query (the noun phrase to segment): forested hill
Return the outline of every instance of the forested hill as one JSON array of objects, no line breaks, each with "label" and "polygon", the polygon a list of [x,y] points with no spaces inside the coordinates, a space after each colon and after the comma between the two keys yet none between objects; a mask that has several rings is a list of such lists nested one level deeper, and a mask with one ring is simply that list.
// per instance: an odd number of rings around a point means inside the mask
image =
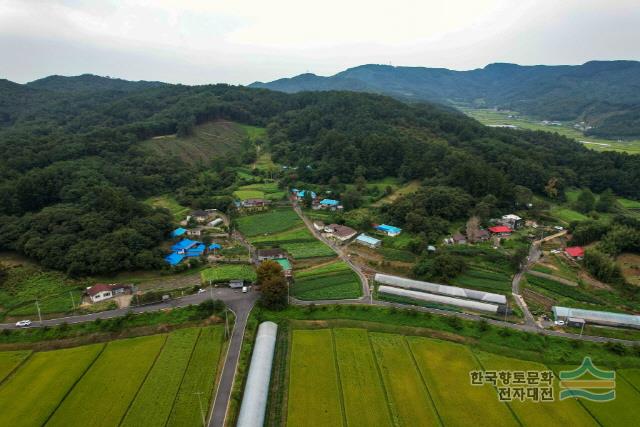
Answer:
[{"label": "forested hill", "polygon": [[466,71],[457,71],[440,68],[408,67],[379,65],[365,65],[349,69],[329,77],[304,74],[291,78],[280,79],[269,83],[256,82],[250,87],[259,87],[291,93],[302,91],[346,90],[371,92],[385,94],[404,100],[415,101],[433,101],[443,103],[459,103],[479,107],[496,107],[513,110],[543,119],[554,120],[584,120],[595,127],[589,132],[596,135],[610,137],[640,137],[640,61],[591,61],[579,66],[523,66],[501,63],[491,64],[481,69]]},{"label": "forested hill", "polygon": [[[255,160],[255,149],[248,141],[242,148],[206,163],[189,163],[143,148],[151,137],[175,134],[190,135],[195,126],[219,119],[266,127],[268,138],[266,146],[278,163],[299,167],[285,178],[293,181],[350,183],[362,176],[368,180],[388,176],[422,180],[427,188],[454,189],[444,191],[444,198],[455,196],[467,210],[478,204],[512,207],[517,193],[524,189],[561,198],[563,186],[589,187],[598,193],[610,187],[615,193],[640,200],[640,156],[589,151],[577,143],[553,134],[487,128],[461,114],[428,104],[406,104],[385,96],[351,92],[311,92],[291,94],[223,85],[195,86],[166,85],[134,91],[53,91],[0,82],[0,152],[0,250],[16,250],[40,261],[45,266],[80,275],[112,272],[119,269],[163,267],[162,253],[158,248],[172,226],[170,214],[140,202],[149,196],[169,193],[190,207],[228,209],[236,183],[236,166]],[[18,102],[8,102],[16,91],[23,93]]]},{"label": "forested hill", "polygon": [[50,76],[27,83],[27,86],[34,88],[65,92],[86,91],[103,91],[107,90],[118,91],[136,91],[165,85],[165,83],[150,81],[131,81],[115,78],[104,77],[88,74],[70,77],[57,75]]}]

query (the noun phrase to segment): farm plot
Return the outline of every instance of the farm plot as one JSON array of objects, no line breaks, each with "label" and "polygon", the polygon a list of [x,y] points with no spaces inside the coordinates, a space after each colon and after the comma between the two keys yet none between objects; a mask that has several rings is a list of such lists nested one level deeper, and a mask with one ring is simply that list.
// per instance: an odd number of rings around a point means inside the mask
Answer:
[{"label": "farm plot", "polygon": [[336,261],[329,264],[298,271],[295,276],[295,283],[292,289],[292,293],[295,297],[306,300],[337,299],[358,298],[361,294],[361,286],[360,281],[356,273],[351,270],[347,264],[342,261]]},{"label": "farm plot", "polygon": [[4,352],[0,353],[0,383],[29,356],[32,352],[24,350],[26,351],[12,351]]},{"label": "farm plot", "polygon": [[472,267],[455,278],[450,282],[454,285],[475,289],[479,289],[492,292],[511,292],[511,277],[508,272],[500,271],[493,271],[472,266]]},{"label": "farm plot", "polygon": [[384,389],[380,380],[375,358],[370,345],[367,331],[362,329],[334,329],[334,334],[336,353],[343,395],[345,414],[348,426],[392,425]]},{"label": "farm plot", "polygon": [[335,255],[334,251],[323,243],[317,240],[300,243],[283,243],[278,245],[285,250],[295,259],[305,259],[312,258],[333,256]]},{"label": "farm plot", "polygon": [[512,415],[508,407],[497,399],[495,391],[488,386],[480,387],[470,385],[469,372],[480,368],[469,348],[463,345],[437,340],[415,337],[406,337],[419,369],[427,385],[444,425],[449,426],[465,426],[469,425],[480,426],[500,426],[518,425],[517,421]]},{"label": "farm plot", "polygon": [[8,276],[0,290],[0,315],[5,314],[12,316],[28,316],[38,312],[35,303],[37,297],[39,301],[40,309],[43,314],[54,313],[62,313],[73,310],[71,294],[77,303],[80,301],[83,283],[73,280],[58,272],[45,271],[35,266],[25,265],[7,269]]},{"label": "farm plot", "polygon": [[189,208],[180,204],[176,199],[169,195],[158,196],[149,198],[145,200],[145,203],[155,207],[163,208],[169,210],[173,217],[175,221],[180,221],[184,219],[188,214],[190,210]]},{"label": "farm plot", "polygon": [[284,231],[297,226],[303,225],[302,221],[292,209],[275,209],[268,212],[240,217],[236,220],[239,231],[246,236],[250,237],[255,236],[273,234]]},{"label": "farm plot", "polygon": [[527,274],[526,278],[528,285],[535,289],[542,289],[545,293],[549,293],[561,296],[571,300],[594,304],[600,301],[579,288],[574,287],[551,280]]},{"label": "farm plot", "polygon": [[388,396],[389,403],[395,424],[407,426],[431,426],[441,424],[428,392],[417,368],[403,336],[378,333],[370,333],[369,335]]},{"label": "farm plot", "polygon": [[338,376],[336,369],[334,349],[331,330],[325,329],[323,330],[307,331],[297,330],[293,332],[293,339],[290,366],[289,396],[287,424],[294,426],[340,426],[344,425]]},{"label": "farm plot", "polygon": [[226,282],[235,279],[240,279],[250,281],[252,282],[256,280],[256,273],[252,266],[244,264],[220,264],[201,271],[201,279],[203,284]]},{"label": "farm plot", "polygon": [[620,375],[631,384],[636,390],[640,391],[640,369],[622,369],[617,371],[617,375]]},{"label": "farm plot", "polygon": [[269,182],[265,183],[256,183],[242,186],[234,192],[235,196],[242,200],[253,198],[262,198],[274,201],[283,199],[286,193],[278,187],[277,183],[273,182]]},{"label": "farm plot", "polygon": [[[616,395],[614,400],[607,402],[593,402],[582,398],[580,401],[597,421],[603,426],[627,426],[636,425],[640,419],[640,393],[626,380],[618,375],[616,379],[615,388]],[[553,370],[557,373],[561,370],[574,370],[578,366],[556,366]]]},{"label": "farm plot", "polygon": [[151,336],[113,341],[108,344],[100,356],[62,402],[47,424],[51,426],[113,426],[119,424],[140,387],[166,339],[166,335]]},{"label": "farm plot", "polygon": [[[513,401],[508,404],[520,422],[527,426],[548,426],[552,419],[554,425],[563,426],[594,426],[598,425],[591,415],[585,410],[577,400],[568,399],[566,400],[540,403],[529,401]],[[535,370],[540,371],[549,369],[543,365],[538,363],[510,358],[482,352],[477,352],[478,359],[485,370],[515,370],[522,371]],[[559,388],[557,379],[554,384],[555,391]],[[497,392],[495,398],[497,399]]]},{"label": "farm plot", "polygon": [[212,327],[202,328],[200,335],[194,348],[175,400],[171,413],[167,422],[167,426],[196,426],[201,424],[200,399],[204,408],[209,408],[215,383],[219,360],[223,342],[223,329],[220,325]]},{"label": "farm plot", "polygon": [[0,424],[14,427],[43,425],[68,392],[101,352],[104,347],[103,343],[60,350],[36,353],[10,378],[0,388],[0,407],[2,411]]},{"label": "farm plot", "polygon": [[181,383],[194,347],[200,332],[199,328],[191,328],[178,330],[170,334],[159,356],[122,422],[122,426],[164,426],[171,412],[175,398]]},{"label": "farm plot", "polygon": [[251,243],[257,246],[261,246],[276,245],[288,242],[292,243],[301,242],[306,242],[315,240],[314,236],[310,232],[304,225],[290,229],[280,233],[267,235],[254,236],[249,239]]}]

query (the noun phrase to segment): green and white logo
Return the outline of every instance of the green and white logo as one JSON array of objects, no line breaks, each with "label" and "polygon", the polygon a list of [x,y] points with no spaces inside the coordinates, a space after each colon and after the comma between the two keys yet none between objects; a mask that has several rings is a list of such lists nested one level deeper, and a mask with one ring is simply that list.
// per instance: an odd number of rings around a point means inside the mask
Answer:
[{"label": "green and white logo", "polygon": [[614,400],[616,395],[615,388],[616,384],[614,371],[601,370],[594,365],[590,357],[585,357],[581,365],[573,371],[559,371],[560,386],[561,390],[559,396],[560,400],[571,398],[582,398],[596,402],[605,402]]}]

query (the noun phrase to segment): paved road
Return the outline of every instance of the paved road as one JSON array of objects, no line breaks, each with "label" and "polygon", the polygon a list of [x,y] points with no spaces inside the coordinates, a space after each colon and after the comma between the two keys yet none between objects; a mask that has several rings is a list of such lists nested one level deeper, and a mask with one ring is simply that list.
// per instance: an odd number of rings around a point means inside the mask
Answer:
[{"label": "paved road", "polygon": [[523,313],[525,320],[525,325],[541,327],[536,322],[520,292],[520,281],[529,268],[538,261],[541,255],[540,246],[540,241],[534,241],[530,248],[527,260],[522,266],[519,272],[515,274],[512,280],[512,293],[518,306]]},{"label": "paved road", "polygon": [[257,300],[258,294],[254,292],[250,292],[233,303],[228,304],[234,312],[236,319],[228,346],[227,352],[222,372],[215,395],[214,400],[209,418],[209,427],[224,427],[226,416],[235,378],[236,371],[246,327],[247,320],[251,310]]}]

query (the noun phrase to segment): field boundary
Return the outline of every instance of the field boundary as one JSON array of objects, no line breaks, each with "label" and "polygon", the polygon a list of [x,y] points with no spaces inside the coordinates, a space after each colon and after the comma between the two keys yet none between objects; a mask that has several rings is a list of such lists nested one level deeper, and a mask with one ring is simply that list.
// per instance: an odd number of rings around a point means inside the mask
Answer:
[{"label": "field boundary", "polygon": [[441,426],[445,425],[441,416],[438,410],[438,408],[432,396],[428,386],[425,380],[421,370],[416,360],[410,345],[409,344],[406,335],[402,335],[402,340],[405,347],[409,353],[414,367],[418,373],[422,384],[425,390],[427,395],[436,415]]},{"label": "field boundary", "polygon": [[371,341],[371,337],[368,329],[366,334],[367,340],[376,368],[378,375],[379,380],[383,390],[386,402],[387,411],[392,422],[395,424],[395,415],[390,405],[391,397],[388,390],[383,377],[381,368],[380,368],[378,359],[376,355],[375,350]]},{"label": "field boundary", "polygon": [[23,366],[32,356],[34,352],[35,351],[30,351],[28,355],[25,357],[9,372],[6,375],[1,381],[0,379],[0,386],[1,386],[11,378],[15,375],[19,368]]},{"label": "field boundary", "polygon": [[347,422],[346,411],[344,399],[344,393],[342,385],[342,381],[340,373],[340,369],[338,361],[338,357],[336,347],[334,328],[331,328],[331,332],[332,348],[333,358],[336,371],[337,383],[340,401],[341,407],[341,413],[344,427],[348,426]]},{"label": "field boundary", "polygon": [[101,357],[108,344],[106,343],[102,343],[102,347],[95,357],[82,373],[65,393],[63,397],[59,401],[55,407],[47,417],[43,424],[43,426],[47,424],[59,408],[79,382],[82,380],[87,373],[93,366],[97,360]]},{"label": "field boundary", "polygon": [[123,422],[131,408],[131,407],[137,398],[142,388],[146,382],[150,374],[157,362],[166,345],[168,338],[168,334],[166,334],[163,342],[155,357],[153,362],[150,366],[134,395],[130,401],[120,420],[118,423],[118,426],[122,425]]}]

